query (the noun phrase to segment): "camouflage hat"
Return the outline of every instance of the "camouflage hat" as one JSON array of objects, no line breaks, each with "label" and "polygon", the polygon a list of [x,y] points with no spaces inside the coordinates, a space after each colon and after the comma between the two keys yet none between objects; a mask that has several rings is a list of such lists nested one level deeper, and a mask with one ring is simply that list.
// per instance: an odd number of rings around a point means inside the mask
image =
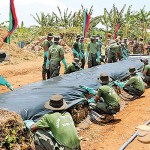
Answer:
[{"label": "camouflage hat", "polygon": [[107,75],[109,74],[105,73],[101,73],[99,79],[98,77],[98,81],[102,84],[107,84],[113,80]]},{"label": "camouflage hat", "polygon": [[140,61],[146,64],[148,64],[148,59],[140,59]]},{"label": "camouflage hat", "polygon": [[129,70],[130,74],[136,74],[136,71],[135,67],[130,67]]},{"label": "camouflage hat", "polygon": [[66,102],[64,100],[62,95],[56,94],[57,95],[52,95],[50,98],[50,100],[46,102],[44,106],[46,109],[55,110],[66,110],[68,106]]},{"label": "camouflage hat", "polygon": [[49,47],[50,45],[51,44],[47,41],[44,41],[43,44],[43,46],[45,46]]},{"label": "camouflage hat", "polygon": [[53,35],[52,33],[48,33],[47,38],[50,38],[51,37],[52,39]]}]

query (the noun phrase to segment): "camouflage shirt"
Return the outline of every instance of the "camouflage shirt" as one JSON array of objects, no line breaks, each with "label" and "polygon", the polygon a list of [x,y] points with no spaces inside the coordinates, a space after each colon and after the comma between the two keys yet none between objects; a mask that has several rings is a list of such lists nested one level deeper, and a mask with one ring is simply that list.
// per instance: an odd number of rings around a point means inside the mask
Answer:
[{"label": "camouflage shirt", "polygon": [[49,49],[49,54],[51,62],[52,61],[56,61],[57,62],[61,61],[61,55],[64,55],[64,51],[63,47],[57,44],[53,44]]}]

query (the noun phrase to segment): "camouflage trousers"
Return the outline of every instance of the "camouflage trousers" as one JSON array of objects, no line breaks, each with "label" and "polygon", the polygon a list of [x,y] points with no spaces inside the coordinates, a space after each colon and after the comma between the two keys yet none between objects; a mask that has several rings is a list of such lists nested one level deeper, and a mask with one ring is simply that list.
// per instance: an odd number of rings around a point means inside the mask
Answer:
[{"label": "camouflage trousers", "polygon": [[125,86],[123,89],[124,91],[133,96],[141,96],[144,92],[134,88],[135,87],[129,86]]},{"label": "camouflage trousers", "polygon": [[146,83],[147,83],[148,86],[150,86],[150,76],[144,76],[144,80],[142,80]]},{"label": "camouflage trousers", "polygon": [[119,103],[118,106],[112,107],[110,104],[109,106],[104,102],[97,102],[96,108],[98,108],[100,112],[101,110],[103,113],[112,115],[115,114],[120,111],[120,107]]},{"label": "camouflage trousers", "polygon": [[[43,130],[37,130],[34,134],[34,139],[35,149],[38,150],[73,150],[71,149],[59,144],[54,138],[53,135],[48,132],[49,131]],[[77,148],[78,149],[72,149],[75,150],[81,150]]]},{"label": "camouflage trousers", "polygon": [[116,55],[112,55],[114,56],[108,56],[108,63],[118,62],[117,61]]},{"label": "camouflage trousers", "polygon": [[43,66],[42,69],[42,76],[43,80],[50,79],[50,69],[45,69],[47,68]]},{"label": "camouflage trousers", "polygon": [[50,75],[52,78],[58,76],[59,76],[60,68],[60,62],[52,61],[51,59],[50,66]]},{"label": "camouflage trousers", "polygon": [[99,64],[96,62],[97,56],[97,54],[89,54],[88,61],[88,68],[90,68],[94,66],[97,66]]}]

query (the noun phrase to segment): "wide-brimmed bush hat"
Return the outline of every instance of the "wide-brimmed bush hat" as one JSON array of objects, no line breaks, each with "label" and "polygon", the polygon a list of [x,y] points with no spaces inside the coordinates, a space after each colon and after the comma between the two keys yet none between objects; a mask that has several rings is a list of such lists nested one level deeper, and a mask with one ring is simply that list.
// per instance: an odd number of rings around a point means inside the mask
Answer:
[{"label": "wide-brimmed bush hat", "polygon": [[99,79],[98,77],[98,81],[102,84],[107,84],[112,81],[112,80],[107,73],[101,73]]},{"label": "wide-brimmed bush hat", "polygon": [[66,110],[68,107],[67,103],[64,101],[66,100],[64,100],[62,95],[56,94],[57,95],[52,95],[50,98],[50,100],[46,102],[44,106],[46,109],[55,110]]}]

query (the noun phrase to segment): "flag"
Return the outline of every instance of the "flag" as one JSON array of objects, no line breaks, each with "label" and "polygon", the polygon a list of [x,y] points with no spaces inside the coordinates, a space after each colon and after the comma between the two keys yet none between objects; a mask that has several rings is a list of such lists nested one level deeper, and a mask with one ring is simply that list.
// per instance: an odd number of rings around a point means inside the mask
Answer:
[{"label": "flag", "polygon": [[118,38],[117,37],[117,33],[120,27],[120,23],[117,23],[116,26],[114,33],[114,39]]},{"label": "flag", "polygon": [[84,19],[83,28],[83,32],[84,38],[86,38],[86,34],[88,31],[90,23],[90,13],[87,13],[87,10],[84,10]]},{"label": "flag", "polygon": [[14,1],[15,0],[10,0],[10,4],[9,17],[9,31],[7,35],[3,38],[3,41],[10,44],[10,36],[17,27],[18,25],[18,21],[15,10]]}]

